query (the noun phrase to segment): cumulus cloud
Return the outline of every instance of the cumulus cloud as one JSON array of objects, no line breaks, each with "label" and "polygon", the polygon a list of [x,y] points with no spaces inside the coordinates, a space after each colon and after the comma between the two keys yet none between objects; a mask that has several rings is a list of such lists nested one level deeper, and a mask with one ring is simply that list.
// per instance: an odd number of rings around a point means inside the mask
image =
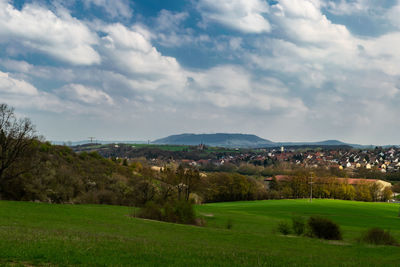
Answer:
[{"label": "cumulus cloud", "polygon": [[106,13],[112,18],[116,18],[120,17],[125,18],[131,18],[133,13],[133,12],[132,8],[131,8],[128,0],[84,0],[84,5],[85,3],[86,8],[88,8],[92,5],[103,8]]},{"label": "cumulus cloud", "polygon": [[[81,121],[79,131],[93,131],[85,122],[88,116],[106,126],[98,130],[114,139],[112,129],[117,127],[126,132],[134,132],[145,138],[160,137],[165,134],[178,132],[243,131],[280,141],[329,138],[342,138],[346,141],[370,143],[380,138],[380,132],[367,129],[385,127],[393,133],[398,133],[396,127],[388,128],[399,114],[398,103],[400,99],[400,54],[397,48],[400,44],[400,35],[397,28],[379,35],[364,37],[355,35],[344,23],[345,7],[354,8],[352,14],[361,13],[371,1],[288,0],[271,1],[259,0],[216,1],[200,0],[194,3],[200,13],[203,24],[210,28],[195,28],[191,19],[192,10],[174,11],[161,10],[152,18],[140,19],[133,23],[107,23],[107,18],[86,21],[73,18],[68,11],[36,4],[25,4],[21,10],[14,8],[9,1],[0,0],[0,46],[5,47],[0,62],[0,98],[16,108],[31,111],[39,110],[57,114],[58,121],[65,121],[66,114],[71,115],[71,121]],[[194,62],[181,61],[186,55],[178,50],[193,51],[193,43],[199,49],[210,67],[197,66]],[[57,60],[47,59],[39,65],[27,53],[36,55],[47,54]],[[109,1],[87,0],[87,7],[105,7]],[[235,31],[211,31],[214,22]],[[396,26],[396,6],[386,14],[392,14],[391,23]],[[115,10],[108,14],[111,18],[127,17]],[[139,130],[130,125],[142,125]],[[369,138],[364,132],[372,133]]]},{"label": "cumulus cloud", "polygon": [[218,23],[230,28],[246,33],[258,33],[269,32],[271,29],[271,25],[265,17],[269,10],[267,2],[263,0],[222,0],[218,1],[210,0],[200,0],[197,5],[197,8],[200,12],[205,23],[214,22]]},{"label": "cumulus cloud", "polygon": [[367,0],[341,0],[337,1],[327,0],[323,2],[323,3],[327,10],[332,13],[338,15],[348,15],[360,13],[364,13],[371,9],[372,8],[376,8],[378,4],[373,2],[375,1]]},{"label": "cumulus cloud", "polygon": [[273,6],[274,20],[279,26],[279,30],[284,30],[287,36],[296,41],[307,42],[322,45],[335,45],[342,46],[342,48],[349,48],[351,45],[351,35],[347,28],[343,25],[332,23],[320,10],[321,6],[319,0],[282,0]]},{"label": "cumulus cloud", "polygon": [[154,34],[154,38],[157,42],[163,46],[168,47],[178,47],[186,45],[195,45],[199,43],[210,41],[209,35],[203,34],[197,34],[193,29],[185,27],[184,23],[189,17],[189,12],[174,12],[163,9],[159,13],[155,21],[155,26],[153,30]]},{"label": "cumulus cloud", "polygon": [[189,16],[189,12],[172,12],[165,9],[161,10],[157,18],[156,19],[157,27],[162,30],[166,30],[166,29],[175,31],[179,31],[181,28],[182,22],[186,20]]},{"label": "cumulus cloud", "polygon": [[307,108],[303,103],[301,99],[287,95],[288,90],[282,83],[272,78],[266,78],[259,80],[247,71],[240,67],[229,65],[216,67],[201,73],[194,74],[192,84],[193,88],[197,90],[197,94],[196,99],[201,99],[213,104],[218,107],[232,110],[243,109],[268,112],[276,112],[278,109],[282,116],[290,116],[296,113],[298,114],[307,112]]},{"label": "cumulus cloud", "polygon": [[399,17],[400,11],[400,1],[398,0],[397,0],[394,6],[389,9],[385,15],[385,17],[387,17],[393,26],[394,26],[398,29],[400,29],[400,15]]},{"label": "cumulus cloud", "polygon": [[99,105],[103,104],[112,105],[114,102],[112,98],[106,93],[100,90],[79,84],[68,84],[56,92],[60,95],[74,101],[79,101],[88,104],[95,104]]},{"label": "cumulus cloud", "polygon": [[[179,91],[186,82],[186,78],[183,70],[175,58],[162,55],[151,43],[147,34],[142,32],[145,30],[141,28],[128,28],[121,24],[113,24],[105,27],[103,30],[106,34],[102,39],[102,52],[106,56],[108,61],[120,72],[134,80],[131,84],[135,84],[143,89],[154,90],[162,90],[163,86],[171,89],[171,94],[174,89]],[[169,84],[174,86],[165,86]]]},{"label": "cumulus cloud", "polygon": [[77,19],[70,16],[68,12],[62,12],[58,15],[46,8],[35,4],[25,4],[21,10],[17,9],[6,0],[0,0],[0,43],[12,45],[17,44],[30,49],[38,51],[42,53],[50,55],[60,60],[70,63],[80,65],[88,65],[100,63],[100,57],[93,47],[98,42],[97,35],[90,31],[87,26]]},{"label": "cumulus cloud", "polygon": [[1,72],[0,70],[0,93],[1,95],[5,94],[10,95],[20,95],[31,96],[38,95],[38,91],[34,86],[27,82],[26,81],[12,78],[9,73]]},{"label": "cumulus cloud", "polygon": [[0,71],[0,96],[1,102],[6,103],[12,106],[23,109],[27,110],[31,109],[36,110],[42,110],[52,112],[61,112],[66,109],[65,105],[61,105],[62,101],[55,96],[51,94],[38,90],[35,86],[28,82],[22,79],[13,77],[14,76],[10,73]]}]

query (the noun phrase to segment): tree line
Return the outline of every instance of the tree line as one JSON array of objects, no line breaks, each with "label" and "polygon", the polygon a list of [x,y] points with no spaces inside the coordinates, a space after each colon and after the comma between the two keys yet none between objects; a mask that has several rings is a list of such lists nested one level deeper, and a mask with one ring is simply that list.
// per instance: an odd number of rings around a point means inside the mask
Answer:
[{"label": "tree line", "polygon": [[392,188],[387,186],[385,187],[379,183],[369,182],[366,179],[365,182],[360,182],[355,185],[349,184],[347,180],[339,180],[334,177],[326,178],[314,178],[311,185],[311,180],[309,175],[304,174],[289,177],[289,178],[278,182],[274,176],[269,183],[268,198],[274,199],[281,198],[306,198],[311,196],[311,189],[313,198],[327,198],[347,200],[368,201],[387,201],[391,199],[393,195]]}]

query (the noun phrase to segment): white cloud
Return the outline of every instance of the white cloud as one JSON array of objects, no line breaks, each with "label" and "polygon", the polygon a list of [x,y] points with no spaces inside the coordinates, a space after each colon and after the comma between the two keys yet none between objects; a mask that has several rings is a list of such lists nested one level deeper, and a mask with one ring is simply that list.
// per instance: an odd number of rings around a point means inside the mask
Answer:
[{"label": "white cloud", "polygon": [[[163,10],[156,18],[142,21],[152,23],[131,25],[119,23],[109,24],[101,20],[85,21],[72,18],[66,10],[49,10],[44,6],[29,4],[18,10],[6,1],[0,0],[0,43],[7,48],[0,64],[0,99],[24,111],[46,111],[47,116],[51,114],[80,132],[94,130],[86,124],[88,116],[99,125],[116,125],[123,130],[116,134],[110,126],[100,128],[112,138],[121,132],[141,132],[141,136],[150,138],[183,131],[233,131],[252,132],[268,138],[284,141],[297,139],[344,138],[358,142],[372,142],[365,133],[372,128],[390,129],[391,133],[399,132],[393,124],[399,112],[400,90],[400,54],[397,48],[400,44],[400,33],[393,31],[377,37],[360,37],[353,34],[346,27],[328,19],[326,12],[339,14],[340,6],[327,5],[330,1],[316,0],[282,0],[268,8],[267,1],[219,1],[199,0],[197,6],[205,23],[219,23],[236,31],[221,34],[195,29],[185,28],[188,12],[179,13]],[[180,55],[176,58],[164,53],[157,46],[173,47],[172,51],[194,44],[215,63],[212,67],[190,69],[179,63]],[[23,53],[22,48],[31,53],[44,53],[71,64],[54,66],[38,65]],[[105,6],[106,1],[88,1],[87,5]],[[371,138],[380,139],[379,130],[371,131]],[[397,7],[391,12],[394,25]],[[80,128],[73,125],[78,119],[81,123]],[[66,114],[70,115],[71,121],[65,122]],[[134,129],[131,125],[141,125],[140,129]],[[269,34],[246,35],[246,33],[263,33]],[[78,135],[72,131],[64,134]],[[43,118],[43,125],[50,124]]]},{"label": "white cloud", "polygon": [[91,6],[89,5],[94,5],[103,8],[106,13],[112,18],[116,18],[120,17],[127,18],[131,18],[133,13],[133,11],[131,7],[130,8],[129,0],[84,0],[84,3],[87,9]]},{"label": "white cloud", "polygon": [[269,10],[267,2],[263,0],[221,0],[217,1],[211,0],[200,0],[197,5],[197,7],[201,14],[205,23],[216,22],[230,28],[246,33],[257,33],[270,32],[271,28],[270,24],[264,16],[268,13]]},{"label": "white cloud", "polygon": [[111,105],[115,103],[112,98],[106,93],[100,90],[79,84],[68,84],[56,92],[59,94],[74,101],[79,101],[88,104],[96,104],[98,105],[105,104]]},{"label": "white cloud", "polygon": [[32,85],[23,80],[15,79],[11,77],[9,73],[1,72],[0,70],[0,95],[18,95],[33,96],[38,95],[38,90]]},{"label": "white cloud", "polygon": [[394,6],[389,9],[385,15],[388,18],[392,25],[393,25],[398,29],[400,29],[400,15],[399,17],[400,11],[400,1],[398,0]]},{"label": "white cloud", "polygon": [[162,30],[168,30],[179,31],[181,27],[182,22],[183,22],[189,17],[189,13],[185,12],[179,12],[175,13],[167,10],[162,9],[164,10],[161,10],[157,18],[156,19],[157,27]]},{"label": "white cloud", "polygon": [[352,44],[352,38],[350,33],[344,25],[336,24],[333,23],[320,11],[321,5],[318,0],[280,0],[278,4],[274,5],[272,9],[274,17],[272,17],[278,26],[278,30],[280,31],[284,30],[288,37],[298,42],[306,42],[322,46],[330,46],[334,45],[341,46],[342,49],[349,49]]},{"label": "white cloud", "polygon": [[337,15],[349,15],[366,12],[372,8],[376,8],[376,4],[374,5],[371,0],[341,0],[337,1],[327,0],[324,3],[329,12],[330,12]]},{"label": "white cloud", "polygon": [[154,34],[153,38],[156,39],[157,43],[163,46],[168,47],[178,47],[186,45],[190,45],[192,46],[204,42],[210,42],[210,37],[205,34],[198,34],[191,28],[185,28],[184,23],[189,16],[189,12],[174,12],[166,10],[161,10],[159,14],[155,20],[155,26],[152,30]]},{"label": "white cloud", "polygon": [[13,77],[13,75],[9,73],[0,71],[0,96],[1,102],[6,103],[17,108],[23,109],[40,110],[48,111],[53,112],[61,112],[66,109],[66,106],[62,104],[61,100],[51,94],[38,90],[35,86],[25,80]]},{"label": "white cloud", "polygon": [[87,26],[77,19],[70,16],[67,12],[63,11],[58,15],[48,9],[35,4],[25,4],[21,11],[15,8],[5,0],[0,0],[0,43],[16,43],[24,47],[39,51],[43,53],[48,54],[60,60],[79,65],[88,65],[100,63],[100,56],[92,46],[98,44],[97,35],[91,32]]},{"label": "white cloud", "polygon": [[151,90],[160,90],[162,93],[163,87],[168,88],[172,91],[180,91],[186,82],[186,76],[183,70],[175,58],[162,55],[151,43],[146,34],[143,34],[143,29],[138,30],[134,28],[130,29],[120,24],[114,24],[105,26],[103,30],[107,35],[102,38],[102,52],[107,58],[109,63],[121,73],[129,77],[136,86]]},{"label": "white cloud", "polygon": [[288,90],[282,83],[272,78],[265,78],[259,81],[250,73],[240,67],[227,65],[216,67],[201,73],[194,74],[193,78],[194,80],[192,86],[196,90],[195,101],[204,100],[209,103],[213,103],[216,107],[238,110],[242,109],[269,112],[274,112],[278,110],[282,116],[291,116],[294,114],[300,115],[308,111],[301,99],[287,95]]}]

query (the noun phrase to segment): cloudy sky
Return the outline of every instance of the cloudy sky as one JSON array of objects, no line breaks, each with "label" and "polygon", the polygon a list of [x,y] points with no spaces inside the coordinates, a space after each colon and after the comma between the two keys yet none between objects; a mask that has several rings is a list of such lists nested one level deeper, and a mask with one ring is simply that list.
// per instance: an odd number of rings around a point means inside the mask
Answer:
[{"label": "cloudy sky", "polygon": [[366,144],[400,144],[400,0],[132,0],[79,0],[57,1],[35,0],[0,0],[0,101],[15,107],[17,115],[30,117],[39,132],[48,140],[83,140],[90,136],[105,140],[152,140],[172,134],[185,133],[214,133],[218,132],[249,133],[275,141],[315,141],[327,139],[339,139],[346,142]]}]

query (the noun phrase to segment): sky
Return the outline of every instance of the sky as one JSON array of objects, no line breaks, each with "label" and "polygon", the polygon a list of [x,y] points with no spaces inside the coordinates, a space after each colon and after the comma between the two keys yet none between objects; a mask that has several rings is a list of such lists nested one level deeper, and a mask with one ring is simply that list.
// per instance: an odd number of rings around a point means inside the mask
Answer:
[{"label": "sky", "polygon": [[54,0],[0,0],[0,102],[14,107],[18,117],[29,117],[36,126],[37,131],[48,140],[67,141],[85,140],[90,136],[100,140],[152,140],[173,134],[188,133],[241,133],[254,134],[273,141],[315,141],[335,139],[350,143],[383,145],[400,143],[400,0],[132,0]]}]

